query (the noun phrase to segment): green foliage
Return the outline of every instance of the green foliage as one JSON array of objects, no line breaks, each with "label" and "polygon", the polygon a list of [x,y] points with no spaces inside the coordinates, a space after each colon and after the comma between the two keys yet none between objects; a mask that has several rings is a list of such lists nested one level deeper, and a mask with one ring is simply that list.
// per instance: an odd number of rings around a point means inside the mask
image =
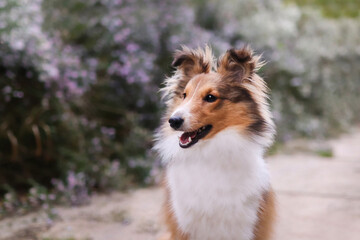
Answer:
[{"label": "green foliage", "polygon": [[355,18],[359,16],[360,12],[360,2],[357,0],[285,0],[286,3],[295,3],[300,6],[315,7],[320,8],[324,16],[332,18],[349,17]]},{"label": "green foliage", "polygon": [[[117,75],[115,67],[132,58],[135,64],[148,64],[150,68],[154,59],[147,54],[141,54],[142,62],[135,63],[138,59],[128,55],[139,51],[136,39],[125,38],[130,43],[114,43],[113,38],[117,31],[112,32],[105,26],[100,24],[101,16],[106,16],[109,6],[99,3],[82,3],[82,1],[33,1],[9,1],[2,10],[9,9],[8,14],[3,16],[5,34],[1,34],[2,43],[0,50],[0,113],[1,117],[0,128],[0,194],[6,192],[5,183],[20,191],[26,192],[31,186],[29,179],[47,187],[64,185],[69,194],[76,199],[78,190],[68,187],[67,178],[76,172],[85,176],[80,188],[105,190],[115,188],[122,188],[130,184],[150,182],[149,172],[152,167],[152,158],[148,150],[151,144],[152,131],[158,123],[159,113],[155,91],[156,87],[146,82],[151,74],[148,70],[128,72],[132,70],[130,65],[124,71],[129,75]],[[21,15],[23,21],[12,22]],[[114,52],[125,52],[128,48],[128,53],[114,55]],[[98,21],[95,25],[89,24],[92,20]],[[138,77],[141,82],[134,82]],[[124,57],[117,63],[118,58]]]},{"label": "green foliage", "polygon": [[[52,134],[61,136],[63,134],[56,131],[61,123],[59,119],[62,112],[59,101],[53,97],[43,97],[49,93],[45,88],[44,83],[38,81],[39,74],[32,65],[25,66],[20,62],[24,59],[20,57],[14,61],[14,67],[0,65],[0,75],[4,77],[0,83],[0,89],[3,89],[3,93],[0,97],[1,106],[0,111],[2,118],[0,129],[0,169],[2,169],[0,176],[0,183],[12,182],[16,188],[21,188],[27,185],[24,180],[24,176],[31,178],[44,178],[39,180],[48,179],[52,176],[58,176],[59,174],[56,164],[58,160],[54,151],[53,145],[59,143],[52,138]],[[44,166],[44,168],[39,168],[39,164]],[[43,105],[43,101],[47,102],[46,106]],[[66,147],[66,142],[61,143]],[[65,128],[62,133],[66,132]]]}]

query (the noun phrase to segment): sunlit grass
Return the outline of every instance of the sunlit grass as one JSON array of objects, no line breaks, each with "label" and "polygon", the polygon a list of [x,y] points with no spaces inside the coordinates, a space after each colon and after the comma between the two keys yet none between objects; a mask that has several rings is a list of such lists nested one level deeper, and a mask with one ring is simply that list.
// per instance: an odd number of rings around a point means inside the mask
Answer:
[{"label": "sunlit grass", "polygon": [[317,151],[317,155],[318,155],[325,158],[331,158],[333,157],[333,153],[331,149],[327,150],[321,150]]}]

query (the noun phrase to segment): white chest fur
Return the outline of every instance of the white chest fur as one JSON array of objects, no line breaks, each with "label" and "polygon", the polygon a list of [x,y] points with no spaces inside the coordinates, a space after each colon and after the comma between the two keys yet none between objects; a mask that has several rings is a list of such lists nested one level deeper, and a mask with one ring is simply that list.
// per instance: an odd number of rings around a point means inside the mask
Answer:
[{"label": "white chest fur", "polygon": [[160,152],[163,158],[167,163],[167,170],[166,175],[171,194],[171,202],[176,218],[181,229],[190,235],[190,240],[252,240],[253,232],[257,219],[257,213],[263,193],[269,189],[269,177],[267,168],[262,156],[262,146],[241,136],[236,129],[227,129],[209,140],[202,140],[188,149],[181,149],[177,144],[177,135],[171,136],[159,142],[156,147]]}]

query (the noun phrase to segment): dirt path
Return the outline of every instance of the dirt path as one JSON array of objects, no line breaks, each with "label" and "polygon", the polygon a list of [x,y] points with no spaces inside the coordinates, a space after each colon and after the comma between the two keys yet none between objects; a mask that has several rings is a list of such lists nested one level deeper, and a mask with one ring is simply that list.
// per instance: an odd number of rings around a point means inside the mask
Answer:
[{"label": "dirt path", "polygon": [[[326,143],[333,149],[333,157],[329,158],[321,157],[309,151],[305,151],[294,153],[284,153],[268,158],[274,189],[277,194],[278,208],[278,218],[275,240],[337,240],[341,239],[352,240],[359,240],[360,232],[360,129],[355,129],[352,133]],[[84,239],[93,240],[155,240],[163,231],[159,223],[159,215],[163,192],[158,188],[151,188],[147,189],[141,189],[126,193],[115,193],[108,195],[94,196],[90,205],[74,208],[59,207],[57,210],[61,218],[50,225],[46,223],[46,217],[40,212],[31,214],[21,217],[9,218],[0,222],[0,239],[13,240],[37,239],[44,240],[80,240]],[[307,142],[311,150],[312,143]]]}]

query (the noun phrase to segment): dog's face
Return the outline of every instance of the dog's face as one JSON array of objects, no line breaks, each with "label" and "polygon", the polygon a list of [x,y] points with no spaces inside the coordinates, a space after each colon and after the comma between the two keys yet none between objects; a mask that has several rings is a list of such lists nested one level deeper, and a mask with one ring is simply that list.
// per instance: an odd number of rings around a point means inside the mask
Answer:
[{"label": "dog's face", "polygon": [[[225,128],[232,126],[236,126],[241,130],[245,130],[258,120],[258,116],[256,116],[256,105],[247,90],[240,87],[237,88],[226,83],[220,74],[217,73],[199,74],[189,81],[184,90],[182,95],[178,96],[174,105],[174,110],[169,119],[170,124],[174,130],[183,131],[179,143],[181,147],[186,148],[192,146],[200,140],[210,138]],[[231,97],[235,95],[237,98]]]},{"label": "dog's face", "polygon": [[241,133],[248,134],[264,131],[266,127],[266,116],[261,112],[262,96],[256,96],[257,93],[263,92],[263,89],[257,89],[264,86],[251,81],[263,81],[254,73],[255,61],[248,49],[241,50],[230,50],[220,59],[217,71],[211,71],[210,63],[205,59],[206,53],[192,52],[178,52],[173,64],[182,73],[178,80],[178,85],[173,87],[173,94],[167,118],[169,124],[174,131],[179,131],[183,132],[179,139],[179,145],[183,148],[187,148],[194,145],[199,141],[211,138],[219,132],[229,127],[237,127]]}]

